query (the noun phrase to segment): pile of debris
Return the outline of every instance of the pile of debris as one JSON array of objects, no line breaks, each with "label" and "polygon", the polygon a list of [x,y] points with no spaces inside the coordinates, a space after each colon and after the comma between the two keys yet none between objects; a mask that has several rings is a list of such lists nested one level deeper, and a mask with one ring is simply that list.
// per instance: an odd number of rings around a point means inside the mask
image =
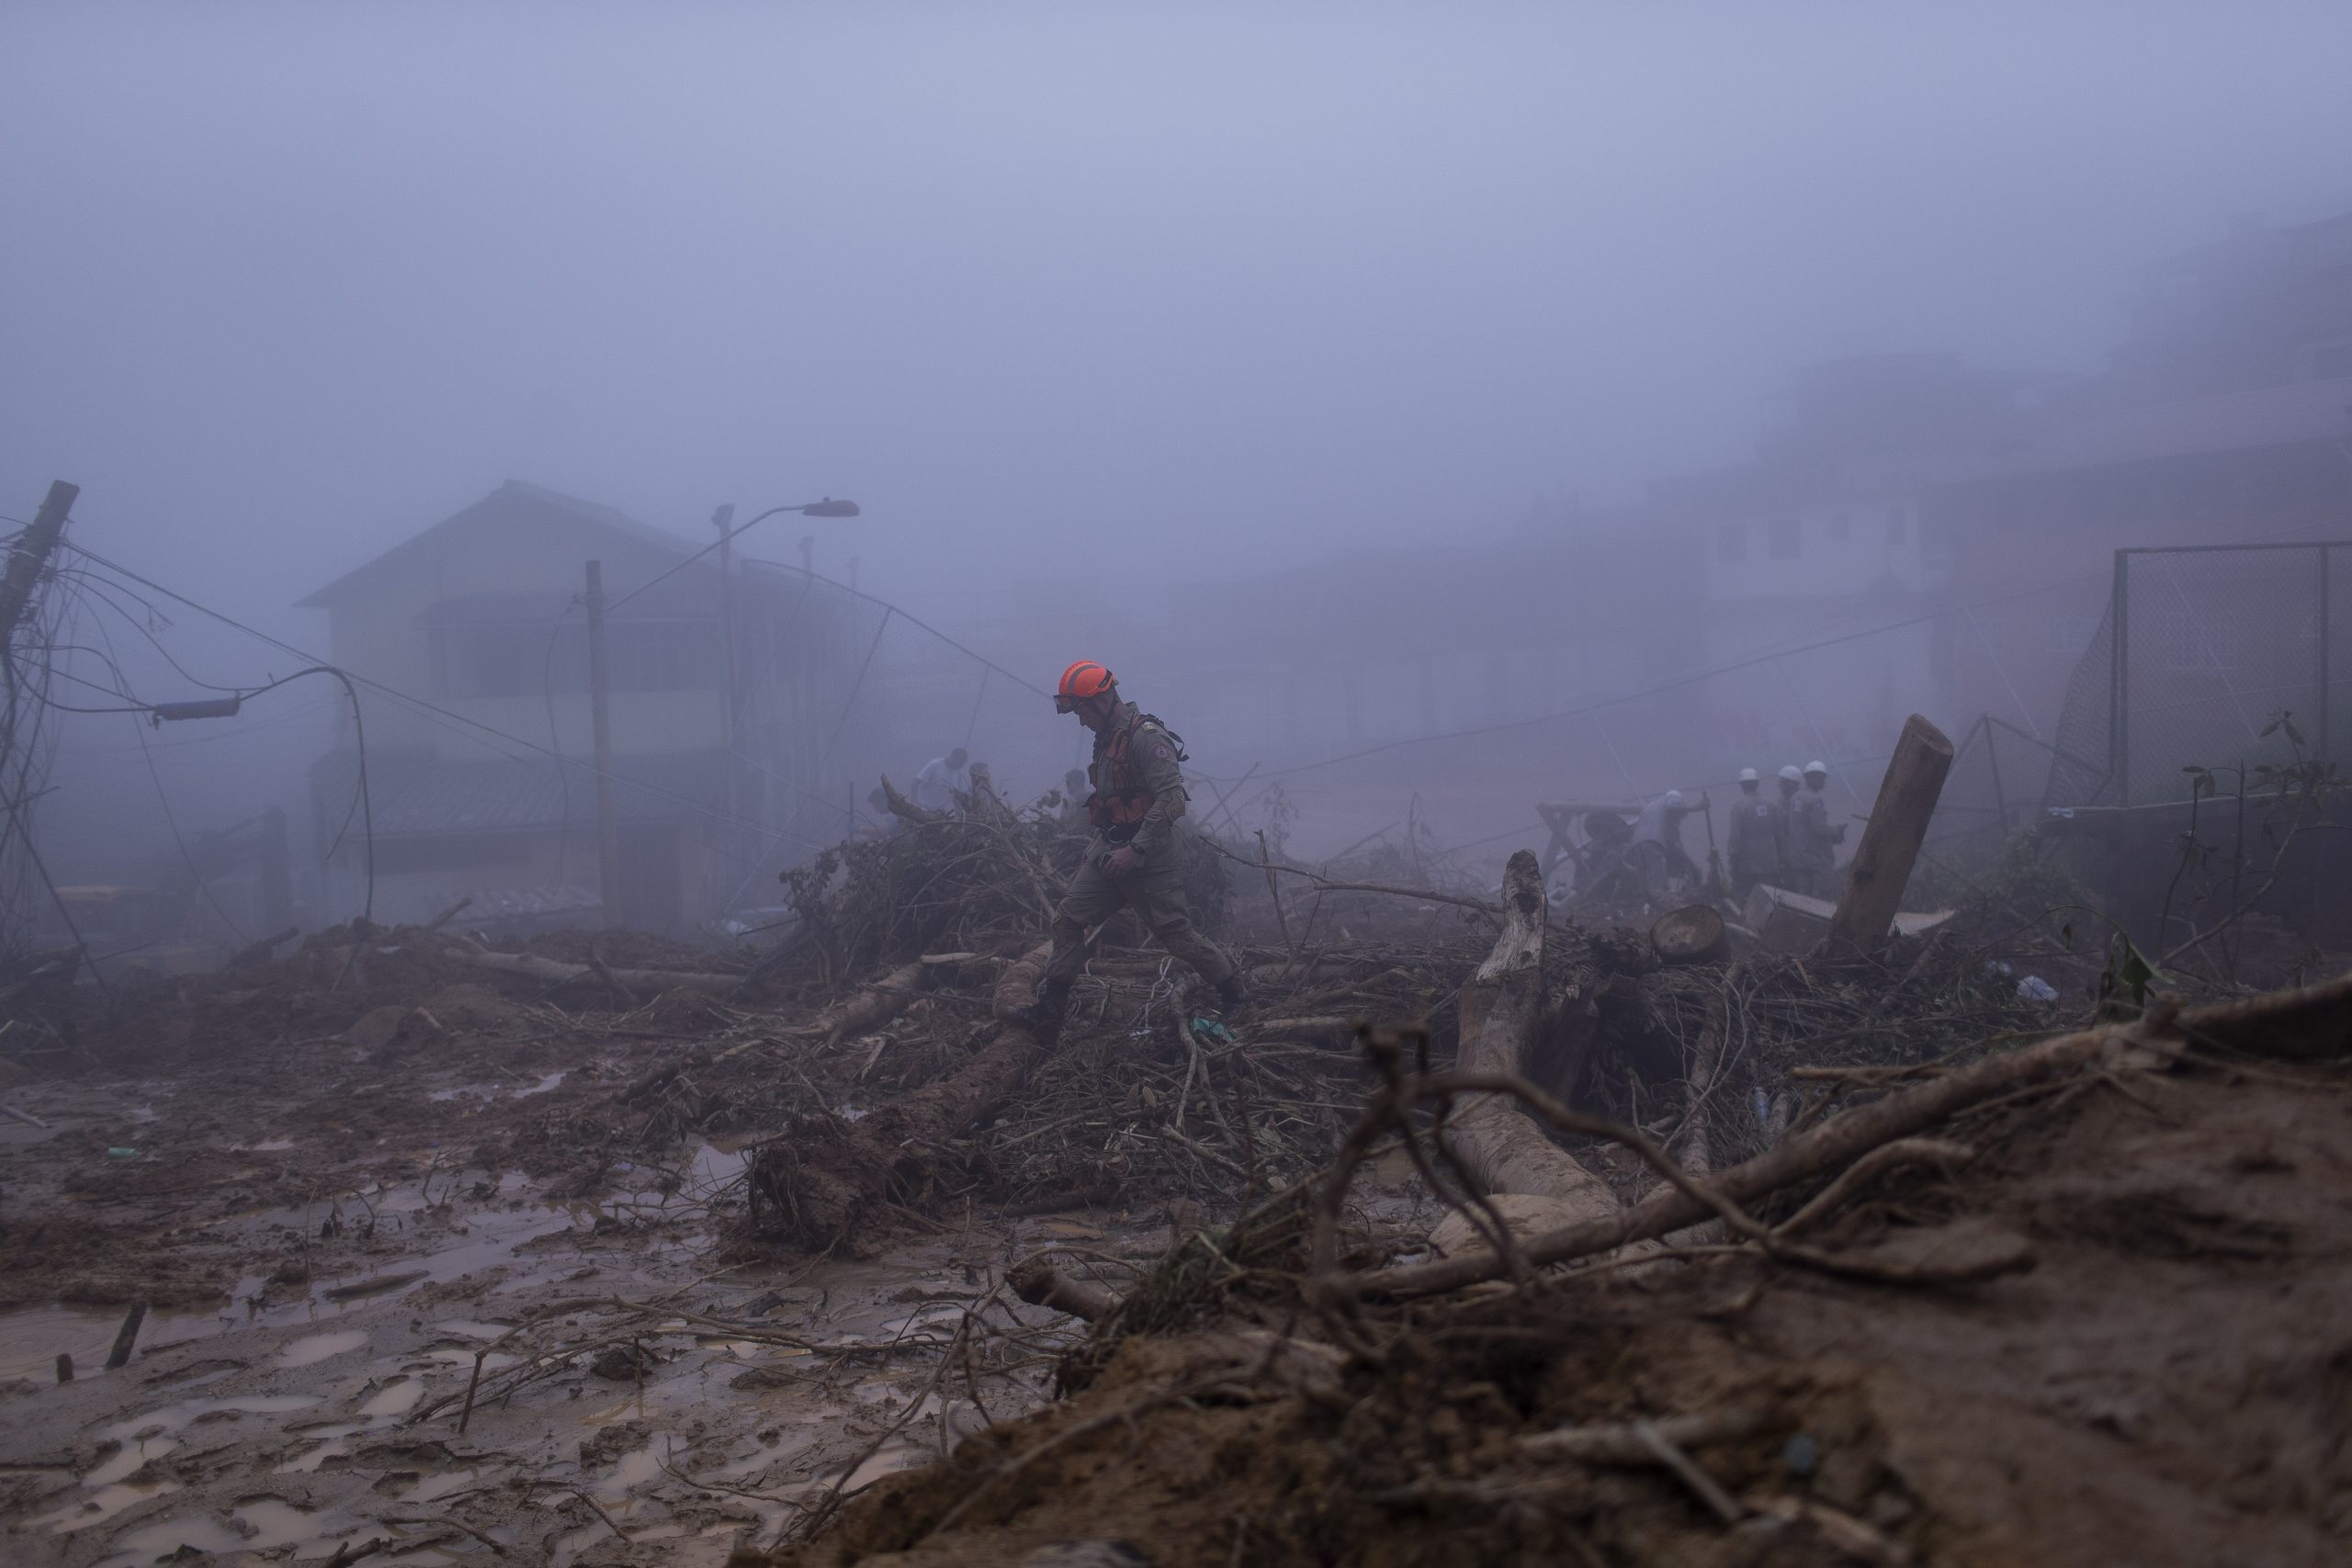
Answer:
[{"label": "pile of debris", "polygon": [[[1098,1560],[1190,1565],[1256,1561],[1808,1563],[2337,1562],[2352,1527],[2352,1474],[2343,1470],[2338,1305],[2352,1284],[2352,1167],[2340,1153],[2352,1131],[2352,981],[2193,1009],[2168,1004],[2019,1045],[1996,1032],[1954,1050],[1865,1048],[1876,1030],[1906,1031],[1862,999],[1909,983],[1910,1031],[1928,1035],[2018,999],[2005,987],[1969,987],[1983,964],[1917,944],[1893,962],[1758,963],[1674,973],[1595,962],[1611,945],[1546,931],[1532,858],[1514,869],[1511,916],[1462,998],[1452,1063],[1424,1027],[1361,1032],[1372,1099],[1328,1172],[1254,1201],[1227,1225],[1196,1223],[1148,1276],[1128,1283],[1078,1252],[1035,1257],[1012,1276],[1022,1294],[1093,1323],[1061,1367],[1062,1403],[970,1437],[940,1464],[882,1483],[824,1532],[771,1561],[811,1564]],[[1611,1008],[1690,1021],[1684,1094],[1620,1121],[1566,1104],[1548,1085],[1590,1074]],[[1723,1143],[1704,1104],[1743,1071],[1793,1099],[1770,1135]],[[1451,1213],[1435,1226],[1356,1205],[1362,1174],[1382,1158],[1406,1160]],[[1842,1047],[1804,1060],[1807,1033]]]},{"label": "pile of debris", "polygon": [[[0,1051],[52,1074],[214,1066],[224,1086],[321,1080],[283,1104],[345,1160],[396,1122],[413,1138],[478,1141],[451,1169],[525,1170],[557,1192],[680,1190],[688,1145],[741,1159],[692,1197],[729,1267],[784,1259],[791,1272],[1011,1215],[1166,1213],[1169,1243],[1149,1255],[1062,1245],[974,1280],[970,1305],[886,1354],[932,1361],[932,1383],[876,1441],[932,1420],[939,1462],[876,1483],[862,1461],[814,1493],[773,1561],[816,1564],[1015,1561],[1080,1540],[1116,1561],[1855,1562],[2335,1561],[2352,1525],[2352,1474],[2342,1468],[2340,1303],[2351,1283],[2351,985],[2171,998],[2128,942],[2077,948],[2058,889],[2024,876],[1951,889],[1958,912],[1925,933],[1787,953],[1744,942],[1704,905],[1627,930],[1569,922],[1548,901],[1534,856],[1513,855],[1498,890],[1405,844],[1310,868],[1258,844],[1193,842],[1186,870],[1194,913],[1250,969],[1250,1004],[1222,1014],[1124,916],[1097,933],[1061,1036],[1050,1046],[1008,1019],[1039,979],[1052,902],[1084,840],[1042,814],[927,815],[893,798],[900,824],[787,876],[791,919],[760,954],[725,958],[620,933],[554,935],[509,952],[430,928],[341,927],[207,976],[106,992],[19,976]],[[659,1299],[535,1322],[531,1352],[416,1416],[437,1421],[536,1389],[592,1354],[628,1382],[661,1376],[640,1342],[698,1331],[785,1343],[761,1318]],[[563,1091],[448,1100],[427,1083],[553,1070]],[[142,1177],[91,1147],[92,1190]],[[1048,1365],[1062,1398],[1023,1417]]]}]

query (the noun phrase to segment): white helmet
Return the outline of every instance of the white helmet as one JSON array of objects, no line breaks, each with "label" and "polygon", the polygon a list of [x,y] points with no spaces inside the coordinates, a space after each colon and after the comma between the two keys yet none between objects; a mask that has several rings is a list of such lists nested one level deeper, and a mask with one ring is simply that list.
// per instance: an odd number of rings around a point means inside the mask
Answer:
[{"label": "white helmet", "polygon": [[1741,769],[1737,777],[1738,782],[1743,784],[1759,782],[1759,774],[1753,766]]},{"label": "white helmet", "polygon": [[1684,798],[1679,790],[1669,789],[1661,797],[1661,806],[1668,810],[1685,807]]},{"label": "white helmet", "polygon": [[1802,775],[1799,769],[1793,764],[1782,766],[1778,772],[1778,778],[1793,784],[1802,782]]},{"label": "white helmet", "polygon": [[1806,775],[1820,774],[1826,776],[1829,771],[1825,763],[1816,760],[1807,763],[1804,771]]}]

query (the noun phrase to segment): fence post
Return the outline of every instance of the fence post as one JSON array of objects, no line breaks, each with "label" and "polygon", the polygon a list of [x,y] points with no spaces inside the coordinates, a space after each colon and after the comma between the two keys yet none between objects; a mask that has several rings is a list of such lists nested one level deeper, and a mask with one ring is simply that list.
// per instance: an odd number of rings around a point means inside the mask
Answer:
[{"label": "fence post", "polygon": [[2331,731],[2331,672],[2332,660],[2330,631],[2332,563],[2329,545],[2319,545],[2318,619],[2318,759],[2324,765],[2332,761]]},{"label": "fence post", "polygon": [[2114,768],[2120,806],[2131,804],[2129,728],[2130,719],[2128,549],[2119,548],[2115,553],[2111,624],[2112,659],[2110,708],[2110,761]]}]

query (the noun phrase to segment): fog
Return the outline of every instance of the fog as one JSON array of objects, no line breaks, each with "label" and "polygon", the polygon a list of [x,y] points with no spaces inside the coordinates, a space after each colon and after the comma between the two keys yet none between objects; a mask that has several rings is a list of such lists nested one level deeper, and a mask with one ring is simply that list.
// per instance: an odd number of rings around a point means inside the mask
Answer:
[{"label": "fog", "polygon": [[[0,24],[0,513],[28,518],[51,478],[83,486],[70,539],[266,633],[324,653],[326,618],[294,603],[514,478],[608,506],[702,545],[713,510],[854,496],[854,522],[769,522],[742,548],[846,579],[1042,686],[1071,658],[1104,658],[1221,779],[1628,694],[1724,662],[1692,605],[1689,645],[1526,677],[1475,570],[1363,566],[1381,550],[1431,563],[1643,514],[1660,483],[1747,458],[1792,373],[1838,356],[1933,351],[2040,380],[2098,371],[2121,338],[2140,269],[2249,223],[2306,223],[2352,208],[2352,14],[2340,5],[1952,6],[124,6],[14,5]],[[1337,847],[1429,795],[1449,842],[1508,833],[1543,791],[1720,784],[1737,758],[1698,735],[1680,751],[1654,737],[1707,720],[1693,708],[1647,712],[1641,741],[1532,730],[1492,788],[1465,792],[1442,747],[1294,777],[1299,840]],[[1290,672],[1268,623],[1346,603],[1366,570],[1429,583],[1428,633],[1469,670],[1340,717],[1337,686],[1238,713]],[[161,786],[200,823],[300,796],[337,699],[321,683],[251,706],[237,738],[167,734]],[[135,743],[117,720],[69,731],[58,771],[78,785],[43,828],[62,879],[128,881],[162,837]],[[1076,727],[999,680],[970,703],[975,752],[1010,760],[1008,792],[1033,796],[1078,753]],[[177,609],[158,637],[205,680],[255,684],[292,659]],[[1850,732],[1861,805],[1889,719],[1814,712],[1786,746]],[[910,772],[964,736],[901,735],[859,761]],[[144,701],[193,694],[161,664],[125,650]],[[1594,616],[1562,583],[1510,615]],[[1383,637],[1412,639],[1412,606],[1382,602]],[[1802,615],[1752,647],[1803,645]]]}]

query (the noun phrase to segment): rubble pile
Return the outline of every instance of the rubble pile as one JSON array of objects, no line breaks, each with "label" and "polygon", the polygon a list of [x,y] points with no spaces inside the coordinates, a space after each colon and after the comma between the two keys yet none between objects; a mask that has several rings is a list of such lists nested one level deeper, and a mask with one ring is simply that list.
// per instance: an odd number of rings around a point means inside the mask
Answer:
[{"label": "rubble pile", "polygon": [[[1608,1222],[1521,1236],[1500,1255],[1467,1228],[1352,1209],[1353,1172],[1386,1140],[1439,1162],[1429,1127],[1377,1110],[1331,1173],[1186,1236],[1140,1281],[1102,1280],[1080,1255],[1032,1260],[1023,1293],[1095,1321],[1061,1368],[1062,1403],[968,1438],[940,1464],[884,1483],[828,1533],[771,1560],[814,1566],[1012,1561],[1078,1540],[1155,1565],[1264,1561],[1780,1563],[2335,1562],[2352,1528],[2352,1481],[2343,1470],[2340,1301],[2352,1281],[2352,1165],[2341,1154],[2352,1127],[2352,981],[2245,1001],[2148,1013],[2018,1046],[1992,1041],[1938,1060],[1836,1066],[1805,1077],[1820,1098],[1774,1147],[1736,1165],[1657,1184]],[[1385,1077],[1409,1095],[1439,1093],[1442,1067],[1374,1043]]]},{"label": "rubble pile", "polygon": [[[0,1224],[13,1262],[4,1303],[235,1307],[265,1323],[383,1289],[406,1310],[445,1302],[481,1336],[399,1419],[446,1443],[481,1422],[543,1425],[600,1382],[674,1402],[718,1385],[751,1402],[724,1441],[694,1438],[708,1475],[766,1475],[756,1402],[837,1397],[857,1377],[890,1391],[765,1483],[708,1487],[659,1467],[668,1519],[749,1513],[740,1560],[815,1564],[1018,1562],[1075,1540],[1158,1565],[1263,1561],[1820,1562],[2328,1561],[2352,1521],[2338,1416],[2352,1147],[2352,986],[2171,997],[2119,947],[2078,941],[2052,887],[2022,876],[1954,888],[1959,913],[1924,934],[1837,956],[1684,940],[1703,919],[1588,927],[1549,907],[1529,854],[1492,890],[1403,848],[1309,868],[1241,842],[1194,848],[1194,897],[1250,975],[1250,1002],[1226,1013],[1123,917],[1098,933],[1057,1040],[1007,1021],[1037,980],[1049,906],[1080,840],[1049,820],[977,812],[842,848],[788,879],[793,917],[766,949],[722,955],[622,932],[555,934],[503,949],[424,927],[343,926],[209,975],[100,988],[11,981],[0,1056],[83,1116],[9,1176]],[[466,1262],[477,1231],[560,1246],[562,1268]],[[924,1271],[863,1304],[857,1331],[820,1330],[833,1280],[905,1279]],[[512,1499],[469,1504],[449,1529],[520,1543]],[[601,1531],[639,1526],[562,1503],[575,1556]]]}]

